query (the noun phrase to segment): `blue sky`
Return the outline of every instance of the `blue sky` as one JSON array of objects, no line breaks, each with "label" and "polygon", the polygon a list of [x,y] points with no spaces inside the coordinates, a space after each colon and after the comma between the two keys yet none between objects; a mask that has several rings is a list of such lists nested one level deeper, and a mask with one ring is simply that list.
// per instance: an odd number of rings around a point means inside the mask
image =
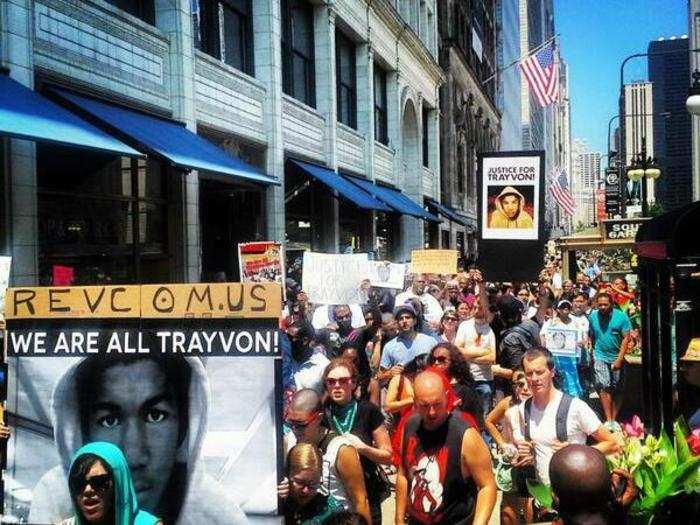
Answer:
[{"label": "blue sky", "polygon": [[[569,66],[572,131],[572,138],[585,139],[591,150],[604,153],[607,148],[606,135],[608,120],[618,112],[619,76],[621,62],[630,54],[646,52],[648,43],[661,37],[679,36],[688,32],[687,11],[687,0],[554,0],[556,31],[561,37],[562,56]],[[630,60],[625,67],[625,81],[646,79],[646,57]]]}]

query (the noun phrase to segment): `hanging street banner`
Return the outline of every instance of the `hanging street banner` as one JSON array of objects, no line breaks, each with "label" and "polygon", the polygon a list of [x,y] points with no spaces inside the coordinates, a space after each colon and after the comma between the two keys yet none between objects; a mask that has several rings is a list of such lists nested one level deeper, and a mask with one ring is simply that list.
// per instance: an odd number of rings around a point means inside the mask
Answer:
[{"label": "hanging street banner", "polygon": [[509,152],[489,152],[478,155],[478,232],[478,265],[488,270],[487,279],[508,281],[535,280],[541,265],[541,255],[544,251],[545,235],[544,221],[545,213],[544,181],[545,157],[543,151],[513,151]]},{"label": "hanging street banner", "polygon": [[309,302],[316,304],[365,304],[367,295],[361,290],[362,281],[368,278],[368,259],[367,254],[330,254],[305,251],[303,257],[302,289],[308,294]]},{"label": "hanging street banner", "polygon": [[211,284],[159,284],[155,285],[9,288],[6,299],[8,387],[6,409],[14,433],[8,444],[7,468],[4,472],[4,514],[25,523],[58,523],[74,514],[66,476],[76,450],[91,441],[107,441],[121,447],[132,470],[139,506],[169,523],[203,523],[219,525],[248,522],[279,523],[276,484],[281,470],[281,393],[278,378],[282,370],[277,325],[281,307],[281,286],[273,283],[219,283]]},{"label": "hanging street banner", "polygon": [[411,254],[411,273],[416,274],[433,273],[431,274],[451,275],[457,273],[458,250],[446,250],[432,249],[430,250],[413,250]]},{"label": "hanging street banner", "polygon": [[621,215],[622,188],[621,181],[618,168],[606,168],[605,173],[604,189],[605,191],[605,211],[607,217],[613,217]]}]

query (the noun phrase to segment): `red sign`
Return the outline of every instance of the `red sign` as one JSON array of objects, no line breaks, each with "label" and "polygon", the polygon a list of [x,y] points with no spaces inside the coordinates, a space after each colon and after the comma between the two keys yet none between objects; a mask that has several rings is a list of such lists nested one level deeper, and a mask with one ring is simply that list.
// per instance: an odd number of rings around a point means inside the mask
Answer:
[{"label": "red sign", "polygon": [[606,204],[605,189],[596,189],[595,192],[596,215],[598,222],[607,218],[606,209]]}]

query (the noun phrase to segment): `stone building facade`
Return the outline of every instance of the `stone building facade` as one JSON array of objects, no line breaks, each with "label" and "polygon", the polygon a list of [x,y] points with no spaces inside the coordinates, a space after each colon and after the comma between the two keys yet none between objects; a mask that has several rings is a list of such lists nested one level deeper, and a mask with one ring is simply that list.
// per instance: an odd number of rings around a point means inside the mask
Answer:
[{"label": "stone building facade", "polygon": [[[176,170],[159,159],[131,161],[103,157],[38,142],[1,137],[0,173],[6,196],[2,223],[5,251],[14,257],[12,279],[15,284],[50,284],[55,266],[76,266],[76,283],[208,280],[223,270],[229,278],[237,276],[236,242],[260,239],[286,240],[289,246],[326,251],[380,251],[387,258],[403,261],[435,235],[436,224],[411,215],[365,210],[307,173],[298,173],[291,160],[311,163],[339,176],[355,176],[403,193],[422,209],[426,199],[440,200],[440,148],[438,90],[444,78],[438,63],[437,4],[436,0],[195,0],[0,0],[0,63],[14,80],[45,95],[57,87],[151,116],[174,120],[280,183],[267,185],[206,172]],[[54,182],[71,173],[65,188]],[[71,188],[80,186],[80,193],[70,196]]]}]

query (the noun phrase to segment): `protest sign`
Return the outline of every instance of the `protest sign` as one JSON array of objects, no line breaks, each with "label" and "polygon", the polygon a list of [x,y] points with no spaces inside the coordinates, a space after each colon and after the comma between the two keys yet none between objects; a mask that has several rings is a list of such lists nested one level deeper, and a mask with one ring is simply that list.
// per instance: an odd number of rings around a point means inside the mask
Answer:
[{"label": "protest sign", "polygon": [[1,321],[4,311],[5,295],[9,284],[9,280],[11,264],[12,257],[6,256],[0,256],[0,319]]},{"label": "protest sign", "polygon": [[366,300],[366,295],[359,289],[363,280],[368,278],[368,263],[367,254],[329,254],[306,251],[303,258],[303,281],[302,288],[307,294],[311,303],[318,304],[363,304]]},{"label": "protest sign", "polygon": [[580,355],[580,347],[577,345],[579,334],[577,330],[558,326],[550,326],[544,338],[547,349],[555,356],[570,357],[576,357]]},{"label": "protest sign", "polygon": [[378,287],[399,289],[403,290],[407,265],[404,264],[392,263],[385,261],[369,261],[368,266],[368,277],[372,286]]},{"label": "protest sign", "polygon": [[457,273],[457,268],[458,250],[413,250],[411,256],[411,273],[417,274],[426,273],[430,273],[448,275]]},{"label": "protest sign", "polygon": [[74,514],[65,474],[75,451],[89,441],[108,441],[120,446],[129,463],[140,465],[132,471],[140,506],[169,523],[204,523],[218,525],[240,522],[244,514],[257,522],[278,522],[276,488],[281,447],[280,387],[281,361],[277,325],[282,302],[279,284],[217,283],[117,286],[10,288],[7,295],[7,353],[9,381],[7,409],[14,419],[5,475],[4,514],[29,523],[56,523]]},{"label": "protest sign", "polygon": [[269,241],[263,241],[261,242],[239,243],[238,247],[240,276],[242,282],[274,282],[284,285],[284,262],[283,249],[280,243]]}]

